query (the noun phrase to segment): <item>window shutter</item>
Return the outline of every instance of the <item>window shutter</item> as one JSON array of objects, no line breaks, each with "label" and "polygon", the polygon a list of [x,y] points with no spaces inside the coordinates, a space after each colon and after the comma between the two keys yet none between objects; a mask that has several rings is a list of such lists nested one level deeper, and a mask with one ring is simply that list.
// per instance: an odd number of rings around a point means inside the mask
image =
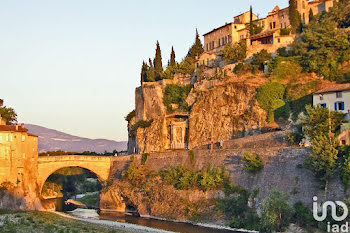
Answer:
[{"label": "window shutter", "polygon": [[341,102],[341,110],[344,110],[345,109],[344,102]]},{"label": "window shutter", "polygon": [[337,111],[337,103],[335,103],[334,106],[335,111]]}]

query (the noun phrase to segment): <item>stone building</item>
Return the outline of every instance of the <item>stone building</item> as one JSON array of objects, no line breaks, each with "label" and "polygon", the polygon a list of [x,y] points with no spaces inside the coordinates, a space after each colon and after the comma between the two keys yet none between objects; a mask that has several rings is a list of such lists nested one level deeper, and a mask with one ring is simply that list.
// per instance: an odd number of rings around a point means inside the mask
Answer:
[{"label": "stone building", "polygon": [[342,145],[350,145],[350,84],[335,84],[320,90],[314,93],[313,94],[313,106],[319,106],[330,109],[332,111],[342,111],[345,115],[344,122],[341,127],[340,134],[338,137],[339,140]]},{"label": "stone building", "polygon": [[[233,22],[228,23],[209,32],[203,35],[204,37],[204,48],[205,52],[214,52],[219,53],[228,42],[234,44],[244,39],[247,41],[248,57],[264,49],[271,53],[276,52],[277,48],[285,47],[292,43],[295,39],[295,35],[292,35],[285,32],[281,33],[283,29],[287,29],[291,28],[289,17],[289,7],[281,9],[277,5],[272,11],[268,13],[267,17],[260,19],[253,13],[252,18],[253,22],[258,26],[262,28],[261,32],[255,35],[250,35],[249,29],[250,19],[250,13],[249,11],[235,17]],[[334,4],[335,0],[316,0],[312,1],[304,0],[297,0],[297,9],[301,16],[303,23],[308,24],[310,21],[310,11],[315,15],[323,11],[328,11]]]},{"label": "stone building", "polygon": [[24,177],[33,173],[33,176],[36,176],[37,167],[38,151],[38,137],[29,133],[27,129],[24,126],[24,124],[20,125],[6,125],[6,121],[0,116],[0,184],[4,182],[9,182],[16,186],[24,184],[26,179],[30,179],[30,176]]}]

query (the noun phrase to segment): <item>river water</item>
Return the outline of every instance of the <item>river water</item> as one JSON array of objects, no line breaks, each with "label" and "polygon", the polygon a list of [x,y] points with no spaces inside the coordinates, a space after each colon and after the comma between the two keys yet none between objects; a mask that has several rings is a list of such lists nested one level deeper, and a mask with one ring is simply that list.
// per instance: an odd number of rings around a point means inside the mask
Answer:
[{"label": "river water", "polygon": [[77,210],[66,212],[66,213],[76,217],[97,219],[115,221],[134,224],[153,228],[170,231],[184,233],[238,233],[237,231],[222,229],[216,229],[208,227],[204,227],[195,225],[188,223],[184,223],[168,221],[160,220],[149,218],[137,217],[128,215],[121,213],[106,213],[98,215],[96,210],[86,209],[82,209],[78,208]]}]

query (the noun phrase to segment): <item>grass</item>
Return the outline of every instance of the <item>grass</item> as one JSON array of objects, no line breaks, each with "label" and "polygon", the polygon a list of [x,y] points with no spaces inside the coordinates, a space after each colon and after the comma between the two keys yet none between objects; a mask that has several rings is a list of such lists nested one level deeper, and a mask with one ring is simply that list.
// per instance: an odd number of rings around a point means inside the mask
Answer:
[{"label": "grass", "polygon": [[97,206],[99,200],[99,196],[100,194],[98,192],[90,195],[87,195],[81,198],[77,198],[77,202],[78,201],[84,204],[89,207],[92,207]]},{"label": "grass", "polygon": [[8,210],[0,209],[0,232],[12,233],[76,233],[90,233],[97,232],[116,233],[120,233],[134,232],[136,231],[123,229],[109,227],[105,226],[92,224],[75,220],[65,218],[57,215],[53,213],[45,212],[30,212],[12,211]]}]

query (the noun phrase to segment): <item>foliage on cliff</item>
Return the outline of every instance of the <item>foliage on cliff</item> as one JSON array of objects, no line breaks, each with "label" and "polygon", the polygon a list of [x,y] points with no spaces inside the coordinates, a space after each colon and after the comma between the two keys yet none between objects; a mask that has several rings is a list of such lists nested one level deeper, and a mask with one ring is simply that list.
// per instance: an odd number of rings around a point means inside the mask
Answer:
[{"label": "foliage on cliff", "polygon": [[268,122],[273,122],[274,120],[274,114],[275,110],[285,105],[285,102],[283,101],[285,90],[284,86],[279,83],[275,82],[272,82],[258,88],[257,101],[258,99],[259,104],[264,110],[268,111]]},{"label": "foliage on cliff", "polygon": [[222,51],[222,54],[225,61],[226,62],[228,63],[236,61],[241,61],[245,59],[247,55],[247,49],[246,42],[245,40],[241,40],[239,43],[235,43],[233,46],[231,43],[227,43]]},{"label": "foliage on cliff", "polygon": [[129,122],[133,119],[131,118],[134,118],[136,116],[136,112],[137,111],[133,110],[129,113],[128,114],[125,118],[126,121]]},{"label": "foliage on cliff", "polygon": [[301,39],[296,41],[293,46],[294,54],[301,56],[301,64],[305,71],[311,72],[315,72],[329,80],[340,82],[348,82],[346,73],[343,73],[340,68],[341,64],[350,59],[350,36],[349,31],[344,28],[349,26],[350,10],[350,1],[340,1],[339,3],[335,3],[335,5],[328,13],[324,12],[315,16],[315,18],[310,24],[305,26],[304,31],[301,35]]},{"label": "foliage on cliff", "polygon": [[194,171],[184,166],[180,166],[173,168],[163,169],[157,172],[153,171],[143,164],[138,165],[136,160],[133,160],[128,169],[124,172],[123,176],[123,180],[128,181],[135,186],[142,186],[147,185],[148,182],[156,177],[160,178],[163,184],[168,185],[172,185],[175,189],[182,190],[196,189],[206,191],[221,189],[229,183],[228,177],[225,171],[224,167],[220,168],[213,168],[209,167],[198,171]]},{"label": "foliage on cliff", "polygon": [[260,171],[264,168],[264,164],[262,160],[260,155],[255,152],[246,152],[243,154],[243,158],[242,160],[243,164],[243,168],[248,171],[254,174]]},{"label": "foliage on cliff", "polygon": [[183,86],[175,84],[170,84],[166,86],[164,95],[163,102],[166,107],[168,112],[181,111],[187,111],[190,109],[189,108],[185,100],[186,100],[187,97],[191,90],[192,86],[190,85]]}]

